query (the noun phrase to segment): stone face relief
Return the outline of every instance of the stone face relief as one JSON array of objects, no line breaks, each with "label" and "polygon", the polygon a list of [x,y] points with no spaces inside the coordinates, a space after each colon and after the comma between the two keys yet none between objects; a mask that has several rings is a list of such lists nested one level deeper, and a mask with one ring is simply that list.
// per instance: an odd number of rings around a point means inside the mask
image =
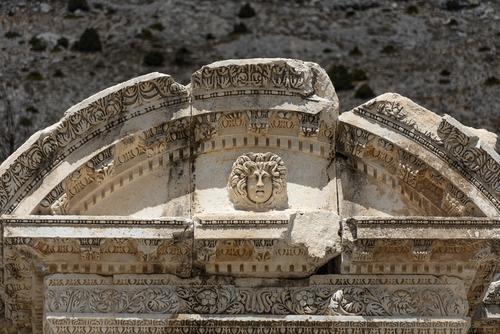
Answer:
[{"label": "stone face relief", "polygon": [[262,211],[272,209],[283,209],[287,207],[287,170],[282,159],[277,155],[269,152],[265,153],[255,153],[251,152],[246,154],[239,156],[233,165],[228,182],[228,186],[229,196],[236,209]]}]

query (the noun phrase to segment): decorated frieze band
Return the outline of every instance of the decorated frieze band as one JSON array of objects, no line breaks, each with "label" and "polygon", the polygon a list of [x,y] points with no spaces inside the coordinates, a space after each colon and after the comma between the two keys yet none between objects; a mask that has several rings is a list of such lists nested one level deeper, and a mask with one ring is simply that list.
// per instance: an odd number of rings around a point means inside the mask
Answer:
[{"label": "decorated frieze band", "polygon": [[41,227],[45,225],[52,226],[56,225],[65,226],[86,227],[95,225],[110,228],[128,225],[138,227],[144,226],[165,228],[166,227],[183,228],[187,225],[191,225],[191,220],[183,217],[165,217],[153,219],[115,216],[107,217],[109,216],[71,216],[57,217],[32,215],[20,216],[14,216],[4,215],[0,217],[0,223],[4,226],[27,226]]},{"label": "decorated frieze band", "polygon": [[229,274],[237,276],[264,277],[303,277],[311,274],[318,268],[328,260],[328,256],[324,259],[320,259],[310,255],[307,248],[302,245],[295,245],[285,240],[264,238],[242,239],[235,239],[221,240],[210,239],[196,240],[194,243],[195,266],[202,268],[207,272],[213,274]]},{"label": "decorated frieze band", "polygon": [[272,60],[261,59],[254,61],[246,61],[246,63],[230,61],[224,61],[204,66],[192,75],[191,83],[193,90],[193,95],[197,98],[201,95],[209,93],[213,94],[221,92],[236,91],[246,92],[247,94],[256,93],[254,94],[267,92],[271,94],[279,92],[287,94],[296,94],[304,96],[309,96],[314,92],[313,83],[313,73],[306,63],[283,59],[279,60]]},{"label": "decorated frieze band", "polygon": [[283,219],[263,218],[259,219],[241,218],[236,217],[232,219],[228,217],[219,217],[221,218],[202,219],[198,220],[201,226],[206,227],[243,227],[266,226],[277,226],[284,225],[284,226],[289,225],[290,219]]},{"label": "decorated frieze band", "polygon": [[242,334],[282,334],[286,330],[286,334],[324,334],[333,332],[337,334],[392,334],[396,333],[413,334],[466,334],[469,327],[469,321],[463,318],[440,318],[430,319],[426,318],[414,319],[389,319],[385,318],[375,321],[368,319],[340,319],[334,316],[296,316],[292,319],[280,317],[254,317],[250,319],[246,317],[222,319],[214,317],[189,316],[185,315],[180,319],[162,319],[145,317],[141,319],[127,318],[80,317],[70,316],[46,316],[48,334],[60,334],[64,333],[85,334],[92,332],[105,334],[118,333],[126,333],[133,328],[140,328],[141,333],[152,334],[217,334],[221,333]]},{"label": "decorated frieze band", "polygon": [[[85,274],[78,278],[58,276],[46,279],[45,302],[45,311],[49,313],[120,313],[143,314],[220,314],[241,315],[245,314],[294,315],[344,315],[375,316],[465,316],[468,307],[463,290],[457,283],[448,285],[441,282],[432,285],[406,284],[403,276],[399,285],[371,285],[368,279],[365,284],[357,285],[348,278],[333,278],[332,282],[338,285],[315,285],[303,287],[260,287],[266,283],[256,287],[243,287],[232,285],[191,284],[187,285],[152,285],[148,284],[136,285],[137,277],[131,277],[128,284],[113,285],[112,278],[107,279],[107,284],[102,281],[97,285],[79,284],[86,281]],[[90,284],[93,277],[89,275],[88,280]]]}]

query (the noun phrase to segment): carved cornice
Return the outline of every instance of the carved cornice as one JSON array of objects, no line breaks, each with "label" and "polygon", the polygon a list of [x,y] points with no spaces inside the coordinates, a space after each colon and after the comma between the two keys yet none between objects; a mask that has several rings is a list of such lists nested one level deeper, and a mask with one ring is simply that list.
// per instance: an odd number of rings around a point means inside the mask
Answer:
[{"label": "carved cornice", "polygon": [[396,273],[400,274],[408,272],[441,275],[450,275],[461,277],[474,287],[475,291],[473,300],[480,300],[486,284],[489,280],[486,273],[490,273],[499,262],[498,244],[500,240],[500,220],[496,218],[448,218],[426,217],[375,218],[367,217],[357,217],[342,221],[342,273],[346,274],[353,273],[376,274]]},{"label": "carved cornice", "polygon": [[351,158],[348,162],[352,168],[366,174],[371,178],[375,178],[378,183],[383,184],[399,192],[404,196],[424,214],[432,216],[481,216],[485,215],[477,205],[475,198],[465,194],[465,188],[456,185],[451,181],[455,181],[442,166],[437,170],[428,159],[424,160],[409,152],[399,143],[391,141],[381,133],[376,134],[371,132],[371,123],[361,125],[356,122],[357,111],[360,107],[354,110],[354,114],[342,117],[338,127],[338,134],[336,140],[336,151]]},{"label": "carved cornice", "polygon": [[[410,101],[402,103],[403,98],[395,94],[384,94],[352,110],[354,114],[375,122],[394,131],[415,142],[421,147],[426,149],[444,162],[451,168],[459,173],[484,195],[500,214],[500,156],[491,148],[479,141],[478,137],[472,134],[462,125],[455,120],[448,116],[441,118]],[[426,122],[422,122],[419,118],[426,117]],[[411,106],[414,110],[408,111]],[[419,109],[418,113],[414,109]]]},{"label": "carved cornice", "polygon": [[[387,228],[395,227],[414,228],[423,227],[427,229],[443,229],[447,230],[454,229],[470,228],[488,231],[492,231],[491,237],[486,237],[486,239],[500,235],[496,229],[500,229],[500,217],[483,218],[481,217],[389,217],[385,218],[365,217],[354,217],[348,219],[348,222],[360,227],[361,228],[372,228],[370,227]],[[471,236],[469,238],[481,238],[477,235]],[[442,238],[446,238],[449,236],[443,233]]]},{"label": "carved cornice", "polygon": [[247,93],[277,95],[291,95],[295,94],[303,96],[308,96],[314,93],[312,74],[312,70],[303,63],[295,62],[292,66],[289,60],[260,59],[256,61],[248,61],[245,64],[240,61],[223,61],[204,66],[193,74],[191,82],[195,99],[203,99],[204,94],[210,94],[209,97],[219,96],[236,95],[243,94],[247,89]]},{"label": "carved cornice", "polygon": [[39,216],[35,215],[29,216],[18,216],[2,215],[0,221],[3,226],[26,226],[41,227],[45,225],[50,226],[70,226],[79,227],[96,226],[110,228],[114,227],[127,226],[142,227],[140,226],[157,227],[183,227],[186,225],[190,225],[190,219],[180,217],[147,219],[148,218],[138,218],[113,216],[109,217],[105,216],[65,216],[61,217],[45,216]]},{"label": "carved cornice", "polygon": [[356,227],[356,239],[406,239],[463,240],[498,240],[500,237],[500,218],[496,217],[489,218],[461,217],[454,218],[450,217],[398,217],[384,218],[357,217],[347,219],[346,223]]},{"label": "carved cornice", "polygon": [[[98,273],[109,275],[120,273],[172,273],[187,277],[194,266],[208,273],[237,276],[278,277],[298,277],[310,274],[336,253],[328,253],[320,260],[310,256],[306,247],[282,239],[290,225],[285,214],[278,214],[266,220],[264,214],[255,214],[255,223],[248,217],[242,219],[212,216],[206,215],[194,220],[176,218],[151,220],[110,217],[65,217],[39,216],[17,217],[4,216],[2,220],[6,299],[6,311],[9,318],[19,325],[31,319],[33,273],[37,270],[46,273]],[[494,236],[489,239],[477,240],[477,235],[486,238],[482,230],[496,231],[491,227],[498,224],[497,219],[479,218],[441,218],[408,217],[404,218],[356,218],[343,225],[342,241],[346,256],[361,247],[363,256],[357,259],[377,265],[376,259],[382,255],[389,268],[391,250],[400,258],[406,254],[418,262],[433,260],[436,254],[460,256],[463,261],[463,273],[459,271],[452,274],[468,278],[475,269],[466,267],[471,260],[474,264],[489,263],[495,258]],[[256,290],[255,301],[270,296],[289,295],[288,315],[300,305],[297,295],[301,290],[306,303],[310,300],[320,303],[312,314],[329,314],[319,310],[342,313],[328,308],[333,297],[333,305],[348,305],[350,296],[383,293],[378,290],[365,290],[360,286],[427,286],[439,296],[440,290],[450,295],[448,290],[439,288],[442,281],[415,276],[399,280],[391,277],[358,278],[352,277],[346,279],[317,276],[309,282],[309,288],[292,287],[282,290],[277,288]],[[442,237],[414,239],[422,229],[452,230],[458,227],[468,227],[468,236],[461,233],[453,238],[441,233]],[[367,235],[363,228],[386,230],[398,226],[402,234],[386,233],[383,240]],[[233,302],[244,303],[241,298],[251,292],[243,286],[228,289]],[[206,283],[219,298],[226,298],[226,283],[214,284]],[[205,290],[190,283],[186,293],[194,300]],[[483,274],[478,272],[474,285],[475,297],[480,296],[484,283],[481,279]],[[136,293],[163,293],[163,289],[149,290],[141,289],[125,293],[133,300]],[[425,273],[423,265],[417,270],[409,263],[405,272]],[[408,287],[409,295],[399,291],[400,297],[419,296],[419,292]],[[379,301],[388,308],[390,297],[380,297]],[[182,286],[186,284],[164,282],[159,285]],[[384,290],[383,295],[392,296],[396,291]],[[246,239],[236,238],[245,230]],[[268,231],[279,231],[273,238]],[[351,227],[351,236],[344,230]],[[444,268],[450,264],[438,262]],[[263,236],[259,236],[259,230],[265,231]],[[429,271],[434,274],[434,264]],[[185,307],[180,312],[190,312]],[[390,242],[401,244],[390,246]],[[356,286],[354,290],[344,290]]]}]

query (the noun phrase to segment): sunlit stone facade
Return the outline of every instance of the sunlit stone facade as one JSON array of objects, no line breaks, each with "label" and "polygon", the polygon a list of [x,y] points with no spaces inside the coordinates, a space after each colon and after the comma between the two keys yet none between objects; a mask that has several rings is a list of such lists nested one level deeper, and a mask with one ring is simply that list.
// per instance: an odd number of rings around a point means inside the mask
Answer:
[{"label": "sunlit stone facade", "polygon": [[387,93],[339,116],[339,102],[331,81],[318,64],[288,59],[223,60],[203,67],[193,74],[190,85],[181,85],[168,75],[153,72],[107,89],[70,108],[59,122],[35,134],[0,167],[1,256],[1,327],[8,333],[263,333],[430,334],[500,333],[500,160],[490,133],[465,127],[449,116],[442,117],[397,94]]}]

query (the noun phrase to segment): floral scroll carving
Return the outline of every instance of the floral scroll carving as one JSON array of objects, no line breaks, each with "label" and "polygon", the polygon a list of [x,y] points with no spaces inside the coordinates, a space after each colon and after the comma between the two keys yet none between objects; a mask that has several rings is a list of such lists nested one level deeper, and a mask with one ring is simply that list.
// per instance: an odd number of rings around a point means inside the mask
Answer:
[{"label": "floral scroll carving", "polygon": [[311,79],[312,74],[308,68],[302,68],[298,69],[284,61],[256,64],[231,64],[215,67],[205,66],[201,69],[193,74],[192,79],[192,86],[196,92],[209,92],[236,89],[258,89],[275,90],[310,95],[313,91],[312,87],[309,83]]},{"label": "floral scroll carving", "polygon": [[53,312],[87,313],[91,312],[106,313],[171,314],[175,313],[196,314],[229,314],[233,315],[250,314],[295,315],[345,315],[368,316],[410,316],[414,315],[437,316],[460,316],[466,313],[467,303],[450,289],[445,287],[418,287],[396,286],[392,287],[370,286],[324,286],[295,287],[274,288],[270,287],[260,288],[251,288],[231,286],[155,286],[138,288],[134,287],[108,287],[90,289],[79,287],[50,290],[46,302],[46,311]]}]

